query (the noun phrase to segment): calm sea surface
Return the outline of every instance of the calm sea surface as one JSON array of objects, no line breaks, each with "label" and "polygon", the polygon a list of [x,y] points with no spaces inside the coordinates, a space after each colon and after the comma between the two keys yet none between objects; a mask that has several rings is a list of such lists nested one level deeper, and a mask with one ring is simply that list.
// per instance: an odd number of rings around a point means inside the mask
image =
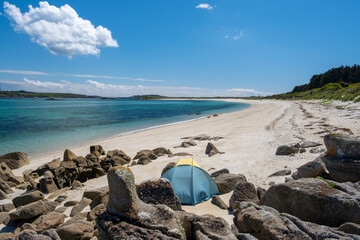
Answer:
[{"label": "calm sea surface", "polygon": [[[62,150],[83,144],[96,142],[97,140],[130,132],[157,126],[199,118],[205,114],[220,113],[230,112],[247,108],[249,104],[223,102],[221,101],[146,101],[124,100],[78,99],[65,99],[57,101],[48,101],[44,99],[0,99],[0,155],[10,152],[17,151],[22,151],[27,153],[31,156],[51,151]],[[195,115],[195,113],[201,113],[201,115]]]}]

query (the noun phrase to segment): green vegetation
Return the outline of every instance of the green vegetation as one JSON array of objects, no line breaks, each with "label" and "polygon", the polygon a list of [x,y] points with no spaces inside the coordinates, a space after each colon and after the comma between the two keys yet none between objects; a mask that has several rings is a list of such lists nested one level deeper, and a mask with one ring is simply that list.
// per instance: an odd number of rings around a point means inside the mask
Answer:
[{"label": "green vegetation", "polygon": [[7,97],[26,98],[93,98],[96,96],[90,96],[78,94],[64,93],[41,93],[22,91],[0,91],[0,97]]},{"label": "green vegetation", "polygon": [[335,185],[331,183],[327,180],[323,178],[318,176],[319,177],[314,178],[317,179],[322,180],[323,181],[329,185],[330,187],[334,188],[335,186]]}]

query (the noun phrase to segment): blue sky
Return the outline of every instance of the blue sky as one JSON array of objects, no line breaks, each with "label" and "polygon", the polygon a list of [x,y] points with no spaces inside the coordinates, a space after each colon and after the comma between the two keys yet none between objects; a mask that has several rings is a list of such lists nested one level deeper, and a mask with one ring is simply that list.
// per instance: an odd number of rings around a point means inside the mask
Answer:
[{"label": "blue sky", "polygon": [[56,92],[71,92],[107,96],[128,96],[136,94],[158,94],[170,96],[238,96],[259,95],[291,91],[295,85],[307,83],[312,75],[343,65],[359,64],[360,52],[360,1],[356,0],[341,1],[337,0],[246,0],[198,1],[170,0],[64,1],[19,1],[9,0],[1,4],[0,27],[2,33],[0,39],[0,81],[2,89]]}]

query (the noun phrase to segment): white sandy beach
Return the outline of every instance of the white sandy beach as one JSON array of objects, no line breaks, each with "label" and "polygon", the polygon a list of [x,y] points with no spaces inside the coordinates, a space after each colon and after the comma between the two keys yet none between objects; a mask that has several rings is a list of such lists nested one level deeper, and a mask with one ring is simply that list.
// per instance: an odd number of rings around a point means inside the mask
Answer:
[{"label": "white sandy beach", "polygon": [[[153,149],[157,147],[169,148],[173,153],[180,152],[189,152],[202,168],[210,173],[221,168],[228,168],[231,173],[240,173],[245,175],[252,184],[268,189],[270,181],[277,183],[284,182],[284,177],[267,177],[272,173],[285,168],[293,171],[301,165],[316,158],[320,154],[314,154],[307,152],[293,156],[276,156],[275,152],[278,146],[285,144],[297,143],[305,140],[322,142],[322,138],[328,130],[332,132],[347,133],[351,132],[356,136],[360,136],[360,117],[359,104],[354,104],[355,108],[341,109],[330,106],[306,102],[272,101],[260,101],[228,100],[250,103],[251,107],[237,112],[222,114],[217,117],[204,118],[192,121],[151,129],[93,143],[102,145],[105,151],[117,149],[123,150],[129,156],[134,157],[138,151],[145,149]],[[148,179],[160,177],[162,169],[171,161],[175,162],[180,158],[163,156],[155,160],[150,164],[145,166],[138,165],[131,167],[137,182]],[[188,148],[173,148],[181,143],[183,137],[195,136],[201,134],[206,134],[212,136],[220,136],[224,138],[213,142],[217,148],[225,153],[209,157],[204,153],[208,141],[197,141],[198,145]],[[184,210],[200,214],[211,214],[222,217],[231,223],[234,216],[214,205],[209,200],[195,206],[183,206]],[[67,191],[68,200],[80,200],[84,190],[107,186],[106,176],[86,181],[84,188]],[[15,175],[21,175],[25,169],[35,169],[39,166],[63,155],[63,151],[31,159],[31,164],[13,171]],[[83,156],[89,153],[89,145],[80,144],[71,149],[75,154]],[[227,204],[231,193],[220,196]],[[11,198],[0,201],[2,203],[11,201]],[[16,191],[11,197],[21,192]]]}]

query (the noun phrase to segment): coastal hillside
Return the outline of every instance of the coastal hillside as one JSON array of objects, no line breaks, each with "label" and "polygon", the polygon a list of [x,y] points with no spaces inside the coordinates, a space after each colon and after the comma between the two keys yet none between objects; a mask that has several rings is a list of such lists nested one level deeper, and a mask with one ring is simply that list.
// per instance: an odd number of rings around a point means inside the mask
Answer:
[{"label": "coastal hillside", "polygon": [[305,100],[316,99],[323,99],[332,100],[349,101],[360,102],[360,66],[355,64],[351,67],[347,66],[343,66],[336,68],[331,69],[324,73],[313,75],[308,83],[303,85],[295,86],[291,92],[269,96],[264,98],[273,99]]},{"label": "coastal hillside", "polygon": [[38,92],[18,91],[0,91],[0,97],[6,98],[4,97],[10,98],[14,97],[21,98],[92,98],[96,96],[90,96],[81,94],[63,93],[52,93]]}]

